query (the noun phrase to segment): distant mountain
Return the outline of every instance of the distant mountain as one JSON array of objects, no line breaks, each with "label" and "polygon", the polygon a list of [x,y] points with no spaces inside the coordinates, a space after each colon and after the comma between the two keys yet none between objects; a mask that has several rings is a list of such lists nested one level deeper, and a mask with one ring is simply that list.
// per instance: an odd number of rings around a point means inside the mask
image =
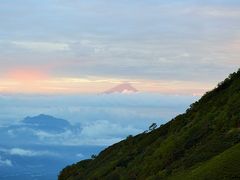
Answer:
[{"label": "distant mountain", "polygon": [[57,143],[54,139],[54,138],[63,133],[68,132],[80,131],[81,130],[81,126],[79,124],[75,125],[71,125],[67,120],[62,119],[51,116],[49,115],[41,114],[39,115],[25,118],[17,124],[12,125],[5,127],[0,127],[0,142],[3,144],[23,144],[40,143],[45,144],[54,141]]},{"label": "distant mountain", "polygon": [[176,117],[172,120],[156,129],[152,129],[136,136],[129,136],[124,140],[109,147],[103,151],[97,156],[80,162],[63,169],[59,176],[59,180],[74,180],[97,179],[105,180],[112,179],[117,180],[122,179],[147,180],[201,180],[206,179],[217,180],[224,179],[228,180],[233,179],[240,179],[240,84],[240,69],[237,73],[233,73],[213,90],[207,93],[198,101],[192,104],[186,112]]},{"label": "distant mountain", "polygon": [[78,134],[81,126],[77,124],[72,125],[66,120],[43,114],[26,118],[14,125],[10,125],[5,127],[0,127],[0,180],[55,180],[60,169],[68,164],[78,160],[84,157],[90,157],[92,153],[98,153],[104,147],[91,145],[75,145],[73,146],[65,145],[64,142],[68,142],[73,137]]},{"label": "distant mountain", "polygon": [[104,92],[105,94],[120,93],[134,93],[139,91],[135,88],[129,83],[123,83],[121,84],[116,86]]},{"label": "distant mountain", "polygon": [[62,131],[66,130],[66,129],[71,127],[71,124],[66,120],[58,118],[53,117],[53,116],[42,114],[40,114],[40,115],[32,117],[26,117],[22,122],[27,125],[30,126],[35,129],[49,131]]}]

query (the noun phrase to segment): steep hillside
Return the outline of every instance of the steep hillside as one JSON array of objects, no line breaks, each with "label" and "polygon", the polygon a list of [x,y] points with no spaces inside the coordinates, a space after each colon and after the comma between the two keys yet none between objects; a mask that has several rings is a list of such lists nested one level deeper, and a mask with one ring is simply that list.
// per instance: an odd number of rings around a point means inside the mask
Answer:
[{"label": "steep hillside", "polygon": [[184,172],[184,171],[179,174],[175,176],[170,178],[170,180],[193,180],[214,179],[240,179],[240,170],[239,172],[240,166],[240,143],[238,143],[238,144],[228,149],[227,150],[199,166],[190,170],[186,172]]},{"label": "steep hillside", "polygon": [[69,166],[62,170],[59,176],[59,180],[92,179],[108,179],[112,180],[123,179],[178,179],[218,179],[222,177],[225,179],[240,178],[240,172],[235,170],[240,168],[239,162],[240,160],[239,152],[240,148],[239,141],[240,143],[240,69],[237,73],[233,73],[213,90],[207,93],[197,102],[191,105],[189,109],[183,114],[178,116],[166,124],[150,132],[140,134],[134,137],[129,136],[126,140],[120,142],[109,147],[103,151],[95,159],[82,161],[76,164]]}]

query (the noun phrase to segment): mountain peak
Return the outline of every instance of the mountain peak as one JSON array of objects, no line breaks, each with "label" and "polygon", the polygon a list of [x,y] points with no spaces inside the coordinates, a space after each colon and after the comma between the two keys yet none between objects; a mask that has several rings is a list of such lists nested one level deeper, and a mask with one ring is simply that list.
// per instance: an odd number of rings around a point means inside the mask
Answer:
[{"label": "mountain peak", "polygon": [[120,93],[134,93],[139,91],[135,88],[129,83],[123,83],[121,84],[120,84],[104,92],[105,94]]}]

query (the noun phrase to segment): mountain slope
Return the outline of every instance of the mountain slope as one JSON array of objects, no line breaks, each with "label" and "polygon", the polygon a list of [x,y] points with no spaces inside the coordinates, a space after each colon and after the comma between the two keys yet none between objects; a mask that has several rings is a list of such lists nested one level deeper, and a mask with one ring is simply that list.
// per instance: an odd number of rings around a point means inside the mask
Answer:
[{"label": "mountain slope", "polygon": [[177,175],[174,177],[170,178],[170,180],[191,180],[216,179],[240,179],[240,170],[239,172],[240,166],[240,143],[238,143],[238,144],[230,148],[203,164],[198,167],[193,169],[188,172],[183,172],[179,175]]},{"label": "mountain slope", "polygon": [[[82,161],[64,169],[59,176],[59,180],[72,179],[141,179],[180,179],[191,179],[192,176],[197,179],[204,177],[204,171],[211,171],[210,167],[217,172],[219,177],[223,174],[225,179],[232,179],[230,168],[226,168],[220,171],[217,165],[230,153],[235,150],[234,155],[226,163],[226,167],[233,165],[240,166],[234,161],[234,157],[240,160],[239,154],[235,152],[239,149],[240,136],[240,70],[230,75],[227,79],[222,82],[212,91],[207,93],[197,102],[191,105],[189,109],[183,114],[178,116],[169,122],[155,130],[148,133],[143,133],[133,137],[129,137],[125,140],[111,146],[100,153],[95,159]],[[213,175],[212,179],[218,179]]]}]

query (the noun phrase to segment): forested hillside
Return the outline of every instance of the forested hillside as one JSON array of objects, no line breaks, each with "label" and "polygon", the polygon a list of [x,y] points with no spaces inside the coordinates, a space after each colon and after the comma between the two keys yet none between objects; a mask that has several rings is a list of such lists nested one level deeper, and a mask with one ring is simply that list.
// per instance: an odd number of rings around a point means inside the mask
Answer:
[{"label": "forested hillside", "polygon": [[156,129],[149,132],[145,132],[134,137],[130,136],[124,140],[107,148],[96,157],[92,159],[83,161],[67,167],[63,169],[59,176],[59,180],[96,179],[107,179],[111,180],[126,179],[152,180],[167,179],[195,179],[240,179],[240,99],[240,70],[232,74],[212,91],[205,94],[201,99],[190,106],[186,113],[180,115]]}]

